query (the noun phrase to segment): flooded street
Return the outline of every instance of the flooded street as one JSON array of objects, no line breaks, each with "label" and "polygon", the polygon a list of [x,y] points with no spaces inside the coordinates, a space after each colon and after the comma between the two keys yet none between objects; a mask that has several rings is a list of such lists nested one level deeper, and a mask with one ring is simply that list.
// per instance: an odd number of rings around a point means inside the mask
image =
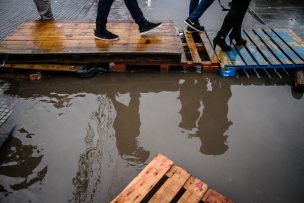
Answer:
[{"label": "flooded street", "polygon": [[[110,73],[102,74],[90,79],[80,79],[72,75],[63,75],[49,76],[40,81],[31,81],[27,79],[0,79],[0,98],[10,104],[14,104],[13,112],[7,121],[1,126],[0,130],[10,131],[14,128],[12,135],[1,150],[0,157],[0,202],[49,202],[109,202],[159,153],[163,154],[194,176],[205,182],[212,188],[229,197],[236,202],[247,203],[291,202],[296,203],[304,202],[303,184],[304,180],[304,129],[303,125],[304,105],[303,94],[293,93],[289,79],[246,77],[242,75],[238,78],[223,78],[214,73],[177,72],[163,73],[148,72],[146,73]],[[187,15],[189,1],[166,0],[140,1],[144,13],[151,19],[172,19],[179,27],[184,28],[183,21]],[[216,1],[201,22],[210,28],[216,29],[220,26],[225,13],[221,11]],[[130,17],[122,1],[116,1],[110,18],[126,19]],[[246,16],[245,28],[259,23],[251,15]],[[261,5],[261,1],[253,1],[252,7],[257,13]],[[260,12],[266,23],[273,24],[273,19]],[[289,6],[304,8],[298,0]],[[282,25],[285,19],[278,19]],[[295,18],[300,25],[304,23]],[[303,29],[298,26],[296,30]]]},{"label": "flooded street", "polygon": [[38,82],[24,81],[12,85],[5,97],[14,97],[17,101],[14,112],[6,124],[15,123],[16,129],[5,151],[1,153],[2,164],[0,168],[1,178],[1,199],[5,202],[107,202],[118,194],[157,153],[165,154],[196,177],[206,181],[212,187],[232,198],[237,202],[300,202],[304,199],[302,191],[304,159],[303,161],[304,128],[300,119],[304,111],[303,99],[294,98],[288,85],[272,84],[268,82],[224,79],[212,74],[178,73],[163,74],[153,73],[115,74],[102,75],[89,80],[76,80],[72,78],[55,78]]}]

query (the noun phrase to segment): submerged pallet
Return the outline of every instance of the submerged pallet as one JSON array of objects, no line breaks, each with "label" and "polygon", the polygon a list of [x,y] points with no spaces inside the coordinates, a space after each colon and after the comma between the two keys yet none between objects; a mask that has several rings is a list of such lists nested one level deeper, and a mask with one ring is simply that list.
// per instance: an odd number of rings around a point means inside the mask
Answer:
[{"label": "submerged pallet", "polygon": [[172,22],[165,22],[161,28],[157,29],[145,36],[140,35],[137,25],[131,21],[113,21],[108,23],[108,29],[120,36],[120,40],[113,41],[95,40],[93,35],[95,26],[95,22],[73,21],[31,21],[24,23],[17,27],[15,31],[4,39],[0,46],[0,56],[5,59],[5,64],[16,64],[20,63],[27,64],[46,64],[84,64],[93,63],[116,62],[126,63],[137,61],[145,61],[151,63],[176,63],[181,61],[181,42],[175,27]]},{"label": "submerged pallet", "polygon": [[[304,45],[301,39],[292,31],[288,29],[255,29],[251,30],[243,30],[242,34],[243,38],[247,40],[247,44],[244,46],[238,46],[234,43],[230,51],[221,51],[219,47],[214,50],[208,49],[209,56],[216,55],[221,64],[221,74],[224,76],[235,76],[237,69],[256,69],[279,68],[304,68]],[[216,34],[214,31],[207,31],[206,35],[209,41],[205,41],[205,46],[212,47],[212,42]]]},{"label": "submerged pallet", "polygon": [[167,203],[171,202],[188,203],[202,202],[209,203],[233,203],[228,198],[209,188],[207,184],[191,176],[188,172],[177,166],[165,156],[158,154],[141,172],[111,203],[130,202],[134,203],[139,202],[158,202]]}]

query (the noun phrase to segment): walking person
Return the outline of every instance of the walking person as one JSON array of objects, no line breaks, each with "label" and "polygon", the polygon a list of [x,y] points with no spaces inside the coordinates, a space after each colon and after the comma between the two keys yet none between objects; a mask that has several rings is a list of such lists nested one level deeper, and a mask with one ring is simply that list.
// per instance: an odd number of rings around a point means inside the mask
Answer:
[{"label": "walking person", "polygon": [[[99,0],[97,14],[96,22],[95,39],[102,40],[118,40],[119,38],[120,37],[115,34],[110,32],[106,27],[108,15],[109,15],[112,4],[115,0]],[[146,20],[140,8],[139,7],[137,0],[124,0],[125,3],[132,17],[139,27],[139,31],[142,35],[147,33],[156,28],[160,27],[163,23],[153,23]]]},{"label": "walking person", "polygon": [[241,29],[244,17],[247,11],[250,4],[251,0],[232,0],[231,7],[225,18],[222,26],[220,30],[217,34],[213,41],[214,49],[215,49],[217,45],[220,46],[223,51],[228,51],[232,48],[230,47],[232,46],[227,45],[225,40],[227,35],[229,34],[230,41],[230,45],[231,45],[233,40],[235,40],[237,46],[238,45],[244,45],[248,42],[247,41],[243,39],[241,33]]},{"label": "walking person", "polygon": [[187,31],[190,32],[199,31],[203,32],[204,31],[204,27],[200,25],[199,20],[204,13],[210,6],[214,1],[215,0],[200,0],[202,1],[196,0],[192,0],[190,1],[189,12],[189,17],[184,21],[188,26]]},{"label": "walking person", "polygon": [[37,8],[37,10],[40,16],[40,20],[52,20],[54,19],[52,11],[51,6],[50,0],[33,0]]}]

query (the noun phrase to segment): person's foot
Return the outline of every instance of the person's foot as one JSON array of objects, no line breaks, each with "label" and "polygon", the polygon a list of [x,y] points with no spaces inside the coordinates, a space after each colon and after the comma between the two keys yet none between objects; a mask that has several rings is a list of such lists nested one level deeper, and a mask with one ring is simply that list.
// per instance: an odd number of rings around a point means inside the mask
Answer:
[{"label": "person's foot", "polygon": [[162,23],[153,23],[148,21],[143,24],[139,26],[139,30],[141,35],[147,34],[149,32],[153,30],[162,26]]},{"label": "person's foot", "polygon": [[[199,31],[192,29],[189,25],[186,30],[186,32],[190,33],[197,32]],[[204,30],[205,29],[204,26],[201,26],[201,29]]]},{"label": "person's foot", "polygon": [[183,22],[186,24],[191,28],[199,32],[203,32],[204,31],[204,27],[200,25],[197,21],[194,21],[188,18]]},{"label": "person's foot", "polygon": [[119,38],[120,37],[116,35],[105,29],[104,31],[96,31],[95,29],[94,34],[94,38],[98,40],[118,40]]}]

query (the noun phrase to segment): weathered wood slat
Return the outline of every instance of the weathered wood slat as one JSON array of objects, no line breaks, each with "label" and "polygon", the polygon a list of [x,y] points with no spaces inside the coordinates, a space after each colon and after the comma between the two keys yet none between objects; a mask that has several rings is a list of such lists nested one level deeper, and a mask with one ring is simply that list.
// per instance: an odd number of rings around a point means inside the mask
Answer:
[{"label": "weathered wood slat", "polygon": [[184,32],[184,35],[186,39],[192,58],[192,61],[195,63],[200,63],[202,62],[197,49],[194,41],[192,37],[191,33]]},{"label": "weathered wood slat", "polygon": [[153,159],[137,177],[111,202],[115,203],[140,202],[147,194],[158,182],[167,172],[171,167],[174,163],[166,157],[162,155],[158,154],[156,158]]},{"label": "weathered wood slat", "polygon": [[220,63],[220,61],[217,56],[210,41],[209,40],[205,32],[200,32],[200,37],[204,45],[208,55],[211,61],[211,62],[215,64]]},{"label": "weathered wood slat", "polygon": [[[240,55],[238,53],[234,47],[232,47],[232,49],[228,51],[225,51],[225,52],[220,49],[222,48],[217,47],[216,50],[217,53],[222,52],[223,55],[224,53],[231,62],[231,65],[236,66],[244,66],[245,64],[242,59]],[[210,32],[208,31],[207,33],[210,39],[210,41],[213,41],[214,37],[215,39],[216,33],[217,32]],[[225,65],[228,66],[230,65]],[[225,64],[227,64],[226,62]]]},{"label": "weathered wood slat", "polygon": [[206,203],[234,203],[231,200],[217,192],[215,190],[209,189],[202,199],[203,202]]},{"label": "weathered wood slat", "polygon": [[74,72],[81,66],[74,65],[56,64],[5,64],[5,68],[25,69],[28,70],[39,70],[56,71]]},{"label": "weathered wood slat", "polygon": [[236,49],[243,59],[246,65],[249,66],[256,66],[257,64],[251,56],[245,47],[246,46],[236,46],[235,44],[235,49]]},{"label": "weathered wood slat", "polygon": [[186,171],[179,167],[174,166],[172,171],[173,173],[169,178],[155,194],[151,199],[149,202],[152,203],[157,203],[161,202],[163,203],[167,203],[171,202],[178,192],[190,177],[190,174],[186,172]]},{"label": "weathered wood slat", "polygon": [[[217,48],[216,47],[215,52],[217,55],[217,56],[221,63],[221,67],[229,66],[233,64],[232,63],[231,61],[226,54],[226,53],[219,48]],[[205,32],[210,42],[212,42],[215,36],[215,32],[209,31],[207,31]],[[213,48],[214,50],[214,47]]]},{"label": "weathered wood slat", "polygon": [[251,55],[260,66],[269,66],[269,63],[265,60],[263,56],[257,48],[257,47],[251,40],[244,32],[242,32],[243,33],[242,35],[245,40],[247,40],[246,47]]},{"label": "weathered wood slat", "polygon": [[274,32],[286,43],[287,43],[290,48],[300,56],[303,61],[304,59],[304,47],[299,44],[297,40],[301,40],[293,33],[294,34],[289,33],[293,31],[281,29],[273,29]]},{"label": "weathered wood slat", "polygon": [[289,58],[289,59],[293,61],[293,63],[298,64],[304,64],[304,61],[298,57],[296,53],[286,45],[284,41],[282,41],[278,35],[271,30],[269,29],[264,29],[265,33],[279,46],[283,53],[284,52]]},{"label": "weathered wood slat", "polygon": [[188,179],[189,180],[185,183],[184,187],[186,191],[183,195],[178,201],[178,203],[197,203],[201,200],[208,189],[208,185],[204,183],[198,179],[192,177]]},{"label": "weathered wood slat", "polygon": [[283,64],[279,61],[277,59],[273,54],[265,45],[253,31],[249,30],[245,30],[244,32],[250,40],[254,43],[255,47],[256,48],[264,55],[265,59],[267,59],[270,63],[272,65],[279,65]]},{"label": "weathered wood slat", "polygon": [[254,31],[266,45],[272,52],[282,64],[293,64],[283,52],[279,49],[277,45],[275,45],[267,35],[260,29],[255,29]]}]

